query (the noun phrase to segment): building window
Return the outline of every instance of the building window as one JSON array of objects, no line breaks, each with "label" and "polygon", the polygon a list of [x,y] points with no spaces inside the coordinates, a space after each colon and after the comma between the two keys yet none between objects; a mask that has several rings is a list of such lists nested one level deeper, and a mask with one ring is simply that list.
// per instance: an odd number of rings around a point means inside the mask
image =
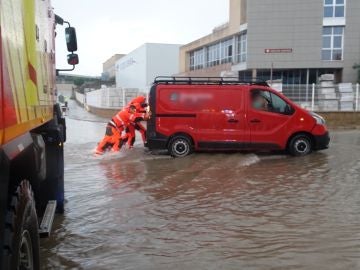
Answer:
[{"label": "building window", "polygon": [[221,64],[220,63],[220,43],[219,43],[212,45],[207,48],[207,66],[210,67]]},{"label": "building window", "polygon": [[325,18],[338,17],[345,17],[345,0],[324,0],[324,16]]},{"label": "building window", "polygon": [[233,53],[232,48],[233,47],[232,43],[233,39],[230,39],[223,41],[220,43],[221,49],[221,64],[232,62],[232,57]]},{"label": "building window", "polygon": [[247,54],[247,36],[246,32],[241,34],[237,37],[237,43],[238,41],[237,48],[237,62],[243,63],[241,62],[246,62]]},{"label": "building window", "polygon": [[190,52],[190,70],[194,70],[194,52]]},{"label": "building window", "polygon": [[[221,64],[227,63],[231,63],[233,58],[233,38],[231,38],[226,40],[222,41],[201,49],[194,51],[190,52],[189,57],[190,55],[190,70],[203,69],[205,66],[210,67],[215,66]],[[206,55],[206,60],[204,59]]]},{"label": "building window", "polygon": [[323,33],[322,38],[323,42],[322,49],[322,60],[330,60],[328,61],[342,60],[343,58],[343,45],[344,27],[340,26],[336,26],[338,27],[323,27]]},{"label": "building window", "polygon": [[191,52],[190,53],[190,70],[194,70],[201,69],[204,67],[204,50],[202,49],[198,50],[195,51]]},{"label": "building window", "polygon": [[250,70],[246,70],[244,71],[239,71],[238,75],[239,79],[240,80],[247,81],[252,80],[252,71]]}]

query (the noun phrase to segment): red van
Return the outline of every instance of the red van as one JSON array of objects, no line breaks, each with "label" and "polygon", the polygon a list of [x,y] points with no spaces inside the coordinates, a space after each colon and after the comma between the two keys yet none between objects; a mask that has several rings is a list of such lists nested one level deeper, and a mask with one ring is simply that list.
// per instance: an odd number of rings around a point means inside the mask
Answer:
[{"label": "red van", "polygon": [[308,154],[312,151],[328,148],[330,138],[324,119],[315,113],[305,110],[277,91],[271,88],[264,82],[247,82],[239,81],[235,78],[169,77],[156,77],[149,94],[149,102],[153,115],[148,122],[147,135],[147,145],[150,150],[159,149],[167,149],[172,156],[183,157],[194,151],[207,151],[211,150],[230,151],[243,150],[258,151],[287,150],[291,155],[300,156]]}]

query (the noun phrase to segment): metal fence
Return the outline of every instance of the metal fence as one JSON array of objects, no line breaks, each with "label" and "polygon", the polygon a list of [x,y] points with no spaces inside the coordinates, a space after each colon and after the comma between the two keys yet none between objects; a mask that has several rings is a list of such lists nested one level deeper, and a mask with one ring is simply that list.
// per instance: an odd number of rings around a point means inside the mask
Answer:
[{"label": "metal fence", "polygon": [[283,94],[304,108],[314,111],[360,111],[359,104],[359,84],[344,83],[334,84],[331,82],[320,82],[319,84],[299,85],[282,85],[282,90]]}]

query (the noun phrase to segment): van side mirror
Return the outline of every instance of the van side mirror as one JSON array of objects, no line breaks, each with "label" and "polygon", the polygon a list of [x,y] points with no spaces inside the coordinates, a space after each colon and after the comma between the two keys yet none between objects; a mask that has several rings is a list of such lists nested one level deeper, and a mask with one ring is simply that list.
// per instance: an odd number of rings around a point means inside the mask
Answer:
[{"label": "van side mirror", "polygon": [[78,64],[79,63],[79,59],[77,54],[75,54],[71,53],[73,54],[68,54],[67,57],[67,61],[69,65],[73,65],[73,66]]},{"label": "van side mirror", "polygon": [[287,115],[292,115],[294,113],[294,109],[288,104],[287,103],[284,110],[284,114]]},{"label": "van side mirror", "polygon": [[77,50],[77,41],[75,28],[70,26],[66,28],[65,29],[65,34],[67,46],[67,50],[70,52],[78,51]]}]

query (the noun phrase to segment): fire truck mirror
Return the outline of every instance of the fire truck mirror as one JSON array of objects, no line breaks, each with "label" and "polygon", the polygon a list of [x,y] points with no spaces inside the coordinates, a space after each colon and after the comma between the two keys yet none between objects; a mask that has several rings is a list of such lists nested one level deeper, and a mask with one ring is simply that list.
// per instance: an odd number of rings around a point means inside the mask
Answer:
[{"label": "fire truck mirror", "polygon": [[77,54],[75,54],[71,53],[73,54],[68,54],[67,57],[67,61],[69,65],[77,65],[79,63],[79,59]]},{"label": "fire truck mirror", "polygon": [[74,27],[68,27],[66,28],[65,29],[65,34],[67,46],[67,50],[70,52],[78,51],[77,50],[77,43],[76,32]]}]

